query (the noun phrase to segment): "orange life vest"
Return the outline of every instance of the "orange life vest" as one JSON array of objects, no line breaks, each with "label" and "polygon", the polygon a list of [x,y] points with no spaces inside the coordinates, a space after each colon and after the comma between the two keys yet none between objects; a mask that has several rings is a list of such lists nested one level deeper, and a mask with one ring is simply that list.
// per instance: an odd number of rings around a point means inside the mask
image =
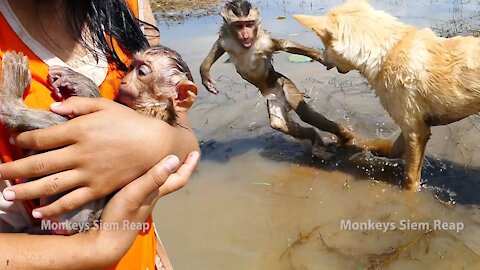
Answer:
[{"label": "orange life vest", "polygon": [[[24,101],[29,107],[48,110],[51,103],[55,102],[48,87],[47,77],[48,73],[48,66],[25,44],[22,41],[11,27],[2,14],[0,14],[0,61],[6,51],[11,50],[24,53],[29,59],[29,66],[31,71],[32,77],[31,83],[24,96]],[[146,221],[151,225],[147,231],[139,233],[130,249],[124,257],[115,265],[108,269],[127,270],[136,270],[155,269],[156,243],[156,238],[151,217]],[[103,97],[113,100],[117,94],[117,90],[124,73],[117,69],[114,63],[109,63],[106,77],[100,87],[100,91]],[[9,144],[8,140],[11,134],[4,126],[0,125],[0,157],[3,162],[9,162],[23,157],[22,150],[15,147]],[[117,53],[123,62],[127,62],[131,55],[127,52],[122,51],[119,45],[114,43]],[[139,13],[138,6],[138,0],[125,0],[137,18]],[[35,206],[31,202],[25,204],[29,214]]]}]

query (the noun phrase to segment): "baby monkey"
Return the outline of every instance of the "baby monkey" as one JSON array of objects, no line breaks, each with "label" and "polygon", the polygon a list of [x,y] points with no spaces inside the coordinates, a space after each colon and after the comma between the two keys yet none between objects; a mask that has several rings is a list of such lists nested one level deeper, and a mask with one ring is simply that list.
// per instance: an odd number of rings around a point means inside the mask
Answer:
[{"label": "baby monkey", "polygon": [[[177,112],[187,111],[192,105],[197,95],[197,88],[187,65],[176,51],[163,46],[153,46],[145,49],[135,54],[127,72],[121,82],[117,100],[121,103],[145,115],[161,119],[173,126],[177,125]],[[30,85],[31,77],[27,57],[21,53],[5,52],[2,61],[2,78],[0,92],[0,118],[4,125],[13,130],[19,132],[45,128],[65,122],[69,119],[49,111],[29,108],[23,102],[24,91]],[[100,97],[99,89],[92,80],[66,67],[52,66],[49,71],[48,79],[52,86],[52,93],[60,98],[68,98],[69,96]],[[91,227],[94,221],[100,218],[101,212],[106,203],[107,199],[100,199],[71,212],[55,218],[53,221],[68,224],[86,224]],[[59,234],[72,234],[78,231],[54,231]],[[41,201],[42,205],[50,202],[56,198],[51,198]]]},{"label": "baby monkey", "polygon": [[[122,80],[119,90],[117,100],[121,103],[143,114],[161,119],[172,125],[176,125],[177,112],[187,111],[192,105],[197,93],[197,88],[193,81],[191,73],[187,65],[176,51],[164,46],[154,46],[143,50],[135,54],[127,72]],[[49,111],[28,108],[23,102],[24,91],[30,83],[31,75],[28,66],[28,58],[21,53],[6,52],[2,61],[2,81],[0,93],[1,110],[0,115],[5,126],[19,132],[48,127],[65,122],[69,119]],[[99,89],[92,80],[66,67],[52,66],[49,71],[49,80],[52,86],[54,95],[60,98],[67,98],[71,96],[94,97],[100,97]]]},{"label": "baby monkey", "polygon": [[218,39],[202,64],[200,68],[202,83],[210,93],[218,94],[215,83],[210,74],[210,68],[223,54],[227,52],[238,73],[247,81],[256,86],[267,100],[268,113],[271,127],[299,139],[310,140],[312,144],[312,154],[326,159],[331,155],[325,152],[323,141],[313,127],[304,127],[292,120],[288,114],[292,109],[296,112],[301,120],[321,130],[335,134],[341,143],[346,143],[354,139],[353,134],[339,124],[329,120],[319,113],[315,111],[305,102],[303,93],[301,93],[292,81],[275,70],[272,64],[272,53],[279,51],[305,55],[323,64],[322,52],[293,42],[274,38],[260,27],[261,18],[258,9],[254,7],[246,0],[234,0],[226,3],[221,15],[224,20]]}]

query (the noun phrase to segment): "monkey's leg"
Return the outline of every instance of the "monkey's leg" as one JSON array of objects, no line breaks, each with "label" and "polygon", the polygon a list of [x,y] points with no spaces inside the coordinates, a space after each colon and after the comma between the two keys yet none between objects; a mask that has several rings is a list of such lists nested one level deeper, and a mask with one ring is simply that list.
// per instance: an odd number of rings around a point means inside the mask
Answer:
[{"label": "monkey's leg", "polygon": [[312,147],[312,154],[320,158],[328,159],[333,155],[327,152],[324,147],[324,144],[321,138],[314,128],[310,127],[304,127],[297,123],[292,120],[288,114],[289,109],[287,104],[282,103],[281,101],[275,100],[267,99],[267,103],[270,123],[270,126],[274,129],[280,131],[293,137],[302,140],[310,140]]},{"label": "monkey's leg", "polygon": [[41,128],[46,128],[66,121],[66,118],[46,110],[31,109],[26,106],[23,101],[23,95],[24,91],[30,83],[31,76],[28,64],[28,58],[21,53],[10,52],[6,52],[3,57],[2,62],[2,80],[0,94],[0,113],[2,121],[4,125],[17,131],[26,131]]},{"label": "monkey's leg", "polygon": [[315,111],[304,101],[303,97],[303,93],[301,93],[291,80],[283,76],[279,78],[279,82],[282,87],[282,89],[289,104],[293,109],[299,116],[302,121],[311,125],[319,129],[320,130],[329,132],[336,135],[339,139],[340,143],[344,143],[352,140],[355,136],[349,131],[341,125],[335,122],[328,119],[321,114]]}]

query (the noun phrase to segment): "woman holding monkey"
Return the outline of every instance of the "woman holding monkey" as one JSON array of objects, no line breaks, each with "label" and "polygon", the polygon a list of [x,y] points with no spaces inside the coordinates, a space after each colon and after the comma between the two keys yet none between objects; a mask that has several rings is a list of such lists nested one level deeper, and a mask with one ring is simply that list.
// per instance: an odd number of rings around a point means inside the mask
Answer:
[{"label": "woman holding monkey", "polygon": [[[198,149],[194,134],[188,130],[180,127],[172,127],[161,121],[145,117],[126,107],[105,99],[71,98],[65,101],[54,100],[50,94],[47,77],[49,65],[68,66],[90,78],[98,85],[104,98],[114,99],[131,54],[145,46],[148,42],[145,36],[155,32],[153,17],[147,0],[36,0],[14,1],[0,0],[0,55],[9,50],[22,52],[29,57],[32,80],[24,98],[25,103],[31,107],[51,110],[59,114],[72,116],[76,119],[51,128],[22,133],[14,138],[9,130],[0,125],[1,180],[38,177],[39,180],[3,189],[4,202],[0,204],[0,228],[12,227],[12,231],[24,229],[18,226],[19,211],[11,210],[20,205],[12,205],[11,201],[29,201],[25,205],[31,217],[24,222],[35,222],[44,217],[55,216],[121,189],[108,203],[102,216],[102,222],[121,222],[125,219],[134,222],[142,222],[149,214],[158,198],[183,186],[196,165],[198,152],[189,153]],[[128,230],[110,230],[102,228],[67,237],[55,236],[38,236],[19,234],[0,234],[0,240],[7,248],[0,255],[0,264],[12,269],[76,269],[105,268],[120,260],[112,269],[154,269],[155,251],[155,235],[151,225],[148,230],[135,236],[137,232]],[[34,204],[31,200],[64,192],[72,190],[51,205],[41,207]],[[40,150],[45,152],[24,158],[22,149]],[[180,114],[179,121],[184,127],[189,125],[186,116]],[[177,156],[185,163],[179,167],[179,159],[171,155]]]}]

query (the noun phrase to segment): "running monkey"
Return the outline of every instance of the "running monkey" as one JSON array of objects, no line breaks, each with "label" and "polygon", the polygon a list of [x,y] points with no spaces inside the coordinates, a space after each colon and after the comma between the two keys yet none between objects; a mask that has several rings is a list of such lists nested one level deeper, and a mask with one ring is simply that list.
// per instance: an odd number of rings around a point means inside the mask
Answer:
[{"label": "running monkey", "polygon": [[[324,143],[314,128],[335,134],[338,138],[339,142],[343,144],[353,141],[354,135],[344,127],[326,118],[321,114],[313,110],[304,100],[304,96],[291,80],[276,71],[272,64],[272,53],[279,51],[305,55],[323,64],[322,52],[293,42],[274,38],[259,26],[261,20],[258,8],[253,7],[247,0],[234,0],[226,3],[221,15],[224,20],[218,39],[202,64],[200,68],[202,83],[208,91],[214,94],[218,94],[215,83],[210,74],[211,67],[223,54],[227,52],[238,73],[247,81],[257,87],[267,100],[268,111],[271,128],[280,131],[302,140],[310,140],[312,144],[312,154],[326,159],[330,154],[325,152]],[[288,114],[292,110],[296,111],[302,121],[314,127],[305,127],[292,120]]]}]

